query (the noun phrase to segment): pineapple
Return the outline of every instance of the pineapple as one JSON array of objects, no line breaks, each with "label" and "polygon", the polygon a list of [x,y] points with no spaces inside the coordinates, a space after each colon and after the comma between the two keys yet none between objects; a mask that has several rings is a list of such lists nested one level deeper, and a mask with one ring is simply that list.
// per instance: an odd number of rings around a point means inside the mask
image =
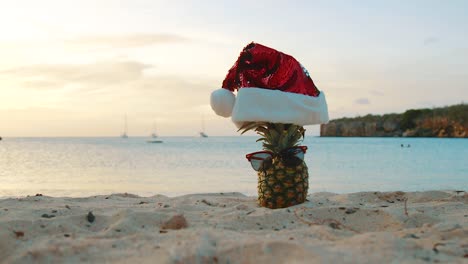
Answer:
[{"label": "pineapple", "polygon": [[274,153],[272,159],[265,160],[261,168],[258,172],[258,205],[273,209],[287,207],[302,203],[306,200],[308,189],[308,169],[304,161],[297,162],[293,165],[287,165],[280,154],[284,150],[293,147],[298,146],[300,141],[304,138],[305,129],[301,126],[290,124],[286,124],[259,122],[246,122],[239,130],[242,134],[250,130],[256,131],[261,137],[257,141],[263,141],[263,146],[264,150]]}]

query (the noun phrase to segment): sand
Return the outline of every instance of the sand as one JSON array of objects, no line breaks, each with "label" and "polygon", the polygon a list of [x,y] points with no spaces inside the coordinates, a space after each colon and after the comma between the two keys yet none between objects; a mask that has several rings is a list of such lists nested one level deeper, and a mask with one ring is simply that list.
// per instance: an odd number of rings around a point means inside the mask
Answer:
[{"label": "sand", "polygon": [[307,203],[288,208],[272,210],[256,206],[256,197],[248,197],[238,193],[196,194],[170,198],[165,196],[141,197],[130,194],[103,195],[84,198],[61,198],[38,195],[0,200],[0,263],[76,263],[80,262],[107,263],[424,263],[429,262],[452,263],[468,263],[468,194],[464,192],[446,191],[427,191],[423,192],[367,192],[347,194],[315,193],[309,195]]}]

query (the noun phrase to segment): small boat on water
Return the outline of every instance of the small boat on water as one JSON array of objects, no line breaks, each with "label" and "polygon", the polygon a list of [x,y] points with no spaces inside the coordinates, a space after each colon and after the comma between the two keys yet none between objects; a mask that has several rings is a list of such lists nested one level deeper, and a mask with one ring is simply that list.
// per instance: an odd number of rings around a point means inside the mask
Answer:
[{"label": "small boat on water", "polygon": [[163,143],[163,141],[161,140],[148,140],[145,142],[150,143]]},{"label": "small boat on water", "polygon": [[156,123],[154,123],[154,126],[153,131],[150,136],[151,139],[150,139],[145,142],[150,143],[163,143],[163,141],[158,139],[157,140],[158,136],[156,132]]},{"label": "small boat on water", "polygon": [[200,137],[205,138],[209,137],[208,136],[205,132],[205,126],[204,117],[202,117],[202,122],[201,126],[202,130],[203,131],[199,132]]},{"label": "small boat on water", "polygon": [[125,114],[124,127],[124,131],[121,135],[120,137],[125,139],[128,138],[127,129],[127,117]]}]

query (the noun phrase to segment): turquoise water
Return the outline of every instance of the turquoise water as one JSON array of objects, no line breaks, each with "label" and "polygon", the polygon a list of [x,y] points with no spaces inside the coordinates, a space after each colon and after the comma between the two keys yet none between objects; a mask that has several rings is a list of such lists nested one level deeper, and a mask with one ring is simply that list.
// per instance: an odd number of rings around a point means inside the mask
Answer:
[{"label": "turquoise water", "polygon": [[[261,145],[255,142],[256,137],[239,136],[237,137],[212,137],[206,138],[184,137],[172,137],[162,138],[163,144],[150,144],[143,138],[7,138],[0,142],[0,197],[11,196],[33,195],[37,193],[53,196],[85,196],[118,192],[126,192],[146,196],[161,194],[172,196],[191,193],[214,192],[239,192],[249,195],[256,195],[256,172],[252,170],[244,155],[261,149]],[[363,191],[417,191],[437,189],[459,189],[466,190],[468,186],[468,139],[408,138],[329,138],[309,137],[302,143],[309,147],[305,159],[309,167],[310,183],[310,192],[325,191],[343,193]]]}]

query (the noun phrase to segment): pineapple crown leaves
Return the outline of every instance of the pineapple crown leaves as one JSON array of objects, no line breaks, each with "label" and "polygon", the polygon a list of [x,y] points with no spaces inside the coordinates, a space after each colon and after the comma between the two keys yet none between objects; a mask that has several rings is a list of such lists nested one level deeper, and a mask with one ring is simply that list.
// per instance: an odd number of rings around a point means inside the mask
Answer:
[{"label": "pineapple crown leaves", "polygon": [[263,148],[277,154],[281,152],[282,150],[299,145],[299,142],[302,141],[305,135],[305,130],[302,126],[291,124],[274,123],[262,122],[245,122],[238,131],[241,131],[241,135],[248,131],[253,130],[262,137],[257,140],[256,142],[263,141]]}]

